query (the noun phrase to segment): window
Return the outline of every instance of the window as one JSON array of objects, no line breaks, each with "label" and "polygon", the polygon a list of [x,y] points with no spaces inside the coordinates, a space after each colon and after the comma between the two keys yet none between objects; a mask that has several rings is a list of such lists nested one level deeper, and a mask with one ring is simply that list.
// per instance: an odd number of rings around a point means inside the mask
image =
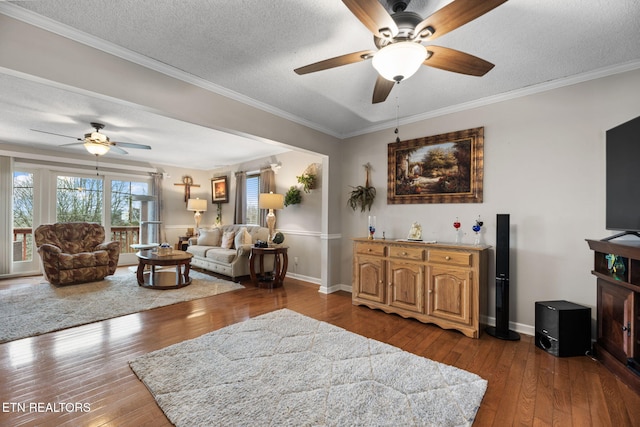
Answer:
[{"label": "window", "polygon": [[148,195],[148,183],[144,182],[139,182],[119,181],[113,180],[111,183],[111,226],[139,226],[140,222],[140,216],[141,202],[132,200],[132,195]]},{"label": "window", "polygon": [[[134,195],[149,195],[149,184],[146,182],[133,182],[129,181],[111,180],[111,204],[110,208],[111,228],[111,233],[112,239],[120,242],[121,246],[121,253],[126,253],[135,252],[131,245],[140,242],[139,232],[140,228],[140,222],[142,218],[142,210],[141,201],[132,199]],[[153,241],[158,240],[156,235]]]},{"label": "window", "polygon": [[28,261],[32,259],[33,253],[33,239],[31,238],[33,222],[33,208],[34,192],[33,183],[34,177],[32,173],[15,171],[13,175],[13,261]]},{"label": "window", "polygon": [[57,176],[56,197],[56,222],[70,222],[81,221],[92,222],[102,224],[103,202],[103,183],[102,179],[88,178],[68,176]]},{"label": "window", "polygon": [[260,184],[260,174],[248,174],[246,178],[246,223],[259,225],[259,209],[258,205]]}]

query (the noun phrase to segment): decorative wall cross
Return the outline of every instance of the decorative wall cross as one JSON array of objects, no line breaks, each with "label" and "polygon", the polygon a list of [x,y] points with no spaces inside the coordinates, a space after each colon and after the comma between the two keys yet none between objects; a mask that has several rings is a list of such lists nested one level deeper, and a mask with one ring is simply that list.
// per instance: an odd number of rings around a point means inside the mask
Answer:
[{"label": "decorative wall cross", "polygon": [[184,175],[182,178],[182,182],[180,183],[174,183],[174,185],[180,186],[184,186],[185,188],[184,200],[188,205],[188,201],[190,198],[190,191],[191,187],[200,187],[200,185],[194,184],[193,183],[193,179],[192,177],[188,175]]}]

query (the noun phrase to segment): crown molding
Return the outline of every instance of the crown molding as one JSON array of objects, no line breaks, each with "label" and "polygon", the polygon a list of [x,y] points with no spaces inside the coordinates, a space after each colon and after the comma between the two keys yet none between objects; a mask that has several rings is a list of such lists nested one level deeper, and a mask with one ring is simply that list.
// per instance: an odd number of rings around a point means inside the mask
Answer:
[{"label": "crown molding", "polygon": [[464,111],[526,96],[532,95],[593,80],[635,70],[640,68],[640,61],[631,61],[629,62],[599,69],[567,77],[546,82],[539,84],[472,101],[451,106],[417,115],[406,117],[397,121],[388,121],[377,124],[343,136],[344,139],[393,128],[398,124],[405,125],[450,114]]},{"label": "crown molding", "polygon": [[259,101],[223,87],[161,62],[137,53],[64,24],[38,14],[18,6],[0,0],[0,13],[79,43],[83,44],[149,69],[166,75],[263,111],[340,139],[341,135],[332,130]]}]

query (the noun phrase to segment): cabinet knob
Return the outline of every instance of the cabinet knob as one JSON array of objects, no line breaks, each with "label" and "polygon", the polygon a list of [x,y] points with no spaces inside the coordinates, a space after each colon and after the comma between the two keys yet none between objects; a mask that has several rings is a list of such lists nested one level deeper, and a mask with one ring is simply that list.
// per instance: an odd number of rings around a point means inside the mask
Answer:
[{"label": "cabinet knob", "polygon": [[445,260],[447,260],[447,261],[451,259],[451,257],[449,256],[445,256]]},{"label": "cabinet knob", "polygon": [[402,255],[405,256],[407,255],[407,252],[402,252]]},{"label": "cabinet knob", "polygon": [[373,250],[370,248],[368,248],[368,252],[371,252]]}]

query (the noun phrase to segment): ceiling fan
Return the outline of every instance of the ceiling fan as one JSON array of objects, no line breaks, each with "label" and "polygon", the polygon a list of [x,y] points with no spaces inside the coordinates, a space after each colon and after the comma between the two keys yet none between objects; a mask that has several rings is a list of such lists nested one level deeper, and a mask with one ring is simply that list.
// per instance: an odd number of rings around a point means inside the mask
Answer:
[{"label": "ceiling fan", "polygon": [[372,64],[379,74],[374,89],[372,101],[375,105],[386,100],[394,85],[414,74],[421,64],[457,73],[477,76],[483,76],[494,67],[494,64],[469,54],[449,48],[431,45],[423,46],[422,42],[433,40],[481,16],[508,0],[454,0],[425,19],[416,13],[405,10],[410,0],[388,0],[394,13],[390,14],[378,0],[342,0],[347,7],[374,35],[374,42],[378,50],[365,50],[335,57],[295,69],[296,74],[301,75],[372,59]]},{"label": "ceiling fan", "polygon": [[95,122],[91,122],[90,125],[96,130],[85,134],[83,138],[79,138],[72,136],[65,135],[34,129],[30,129],[33,131],[75,139],[82,142],[79,142],[60,145],[63,147],[66,146],[83,145],[88,152],[97,156],[103,155],[112,150],[117,153],[122,154],[127,154],[129,153],[120,147],[151,150],[151,146],[135,143],[119,142],[111,141],[108,136],[100,132],[106,125]]}]

